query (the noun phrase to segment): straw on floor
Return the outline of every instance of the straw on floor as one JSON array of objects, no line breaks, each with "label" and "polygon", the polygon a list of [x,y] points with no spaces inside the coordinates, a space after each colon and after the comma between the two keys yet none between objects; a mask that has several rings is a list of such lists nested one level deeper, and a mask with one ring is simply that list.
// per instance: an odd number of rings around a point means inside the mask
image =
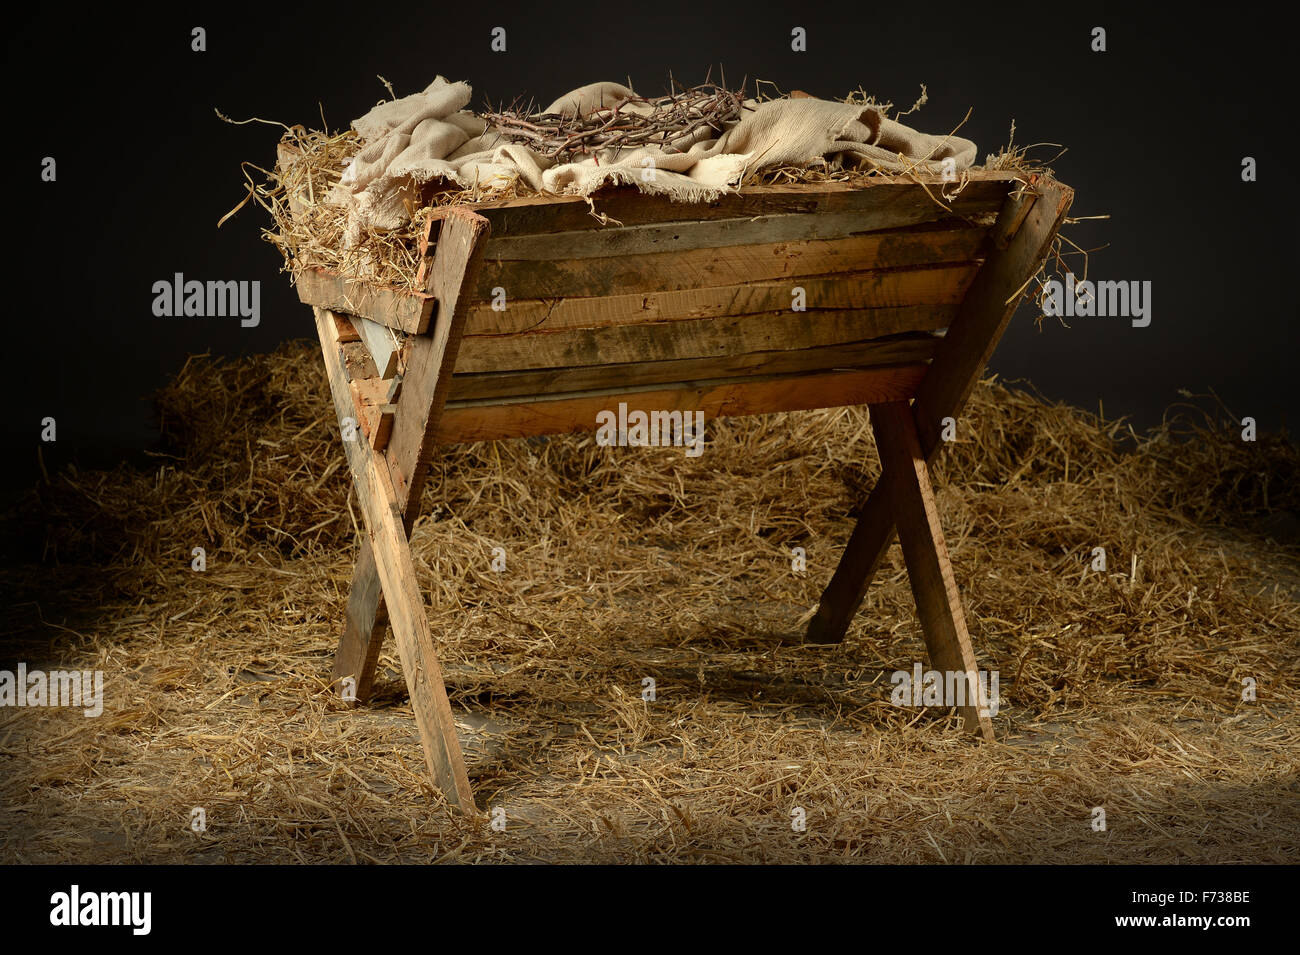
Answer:
[{"label": "straw on floor", "polygon": [[[1300,682],[1300,550],[1284,525],[1300,508],[1296,446],[1278,437],[1248,443],[1216,413],[1179,409],[1152,435],[988,381],[978,388],[936,470],[939,503],[981,665],[1002,675],[997,743],[978,744],[941,713],[892,705],[890,674],[926,659],[896,547],[842,647],[801,646],[799,630],[842,550],[854,510],[878,469],[865,410],[845,409],[709,422],[707,450],[598,447],[588,435],[443,448],[412,543],[481,809],[504,809],[505,831],[456,816],[429,785],[391,641],[374,704],[353,710],[326,687],[360,522],[314,344],[293,343],[270,355],[225,362],[195,357],[158,398],[169,453],[152,469],[54,473],[6,523],[33,547],[28,561],[7,571],[7,666],[102,669],[105,713],[91,720],[69,709],[0,709],[0,860],[17,861],[871,861],[1256,862],[1300,860],[1300,727],[1294,702]],[[791,548],[806,549],[808,572],[792,570]],[[1093,571],[1094,547],[1106,548],[1107,571]],[[193,548],[206,548],[206,571],[192,570]],[[193,809],[204,809],[207,830],[191,831]],[[493,548],[505,549],[506,571],[492,570]],[[1106,831],[1093,830],[1094,808],[1106,809]],[[1256,681],[1257,700],[1243,701],[1244,679]]]}]

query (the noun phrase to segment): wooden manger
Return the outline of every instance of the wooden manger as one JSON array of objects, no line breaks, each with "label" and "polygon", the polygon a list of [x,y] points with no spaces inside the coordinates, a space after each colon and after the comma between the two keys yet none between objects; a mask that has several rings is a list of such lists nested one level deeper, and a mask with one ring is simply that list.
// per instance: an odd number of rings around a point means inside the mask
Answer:
[{"label": "wooden manger", "polygon": [[[618,408],[694,412],[716,417],[867,404],[883,468],[808,629],[808,641],[840,642],[877,567],[898,533],[932,667],[967,675],[967,705],[959,708],[967,729],[991,739],[992,723],[973,695],[978,670],[935,506],[928,466],[940,446],[944,418],[957,417],[1063,221],[1074,193],[1051,179],[1005,172],[976,172],[952,200],[938,200],[947,185],[936,180],[874,178],[853,186],[840,183],[755,187],[708,204],[679,204],[624,188],[599,196],[596,207],[619,225],[600,225],[582,198],[539,197],[449,207],[436,211],[422,240],[418,290],[384,288],[315,268],[297,273],[299,297],[313,307],[327,373],[345,439],[344,446],[366,523],[332,678],[367,699],[386,628],[393,630],[430,772],[451,803],[473,812],[473,798],[408,544],[431,455],[439,444],[596,430],[598,412]],[[795,287],[803,288],[806,311],[793,311]]]}]

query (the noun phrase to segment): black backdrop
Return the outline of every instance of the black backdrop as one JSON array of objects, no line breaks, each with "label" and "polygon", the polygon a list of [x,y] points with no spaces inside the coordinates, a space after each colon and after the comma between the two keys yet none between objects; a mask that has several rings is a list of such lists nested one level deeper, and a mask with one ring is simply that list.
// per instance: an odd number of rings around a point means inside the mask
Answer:
[{"label": "black backdrop", "polygon": [[[1073,215],[1111,214],[1109,222],[1083,224],[1069,234],[1084,246],[1109,245],[1092,257],[1091,277],[1153,282],[1153,322],[1141,329],[1122,319],[1082,319],[1037,330],[1029,306],[1020,311],[990,367],[1005,376],[1030,378],[1044,394],[1149,425],[1183,388],[1218,393],[1237,416],[1252,415],[1266,432],[1295,423],[1300,404],[1292,385],[1296,306],[1289,292],[1296,249],[1293,114],[1281,97],[1294,91],[1289,33],[1228,8],[1204,18],[1188,7],[1145,12],[1132,5],[860,4],[498,4],[373,4],[378,23],[360,23],[373,7],[269,4],[238,9],[226,4],[157,13],[46,8],[8,24],[8,283],[8,486],[34,478],[41,418],[56,417],[59,442],[44,449],[46,463],[107,464],[149,447],[155,437],[147,395],[195,353],[234,354],[268,351],[284,340],[312,335],[309,311],[298,303],[274,249],[258,237],[266,216],[251,204],[218,231],[215,223],[242,198],[240,161],[273,162],[277,128],[225,125],[213,112],[316,125],[322,108],[331,127],[344,125],[386,95],[375,75],[387,76],[400,96],[421,89],[438,73],[474,85],[474,107],[527,94],[542,101],[595,79],[627,80],[646,95],[663,92],[669,76],[697,83],[711,64],[733,82],[746,75],[833,98],[861,85],[881,98],[909,105],[925,82],[930,102],[910,120],[925,131],[947,132],[974,106],[963,133],[979,143],[981,157],[1004,144],[1014,118],[1019,142],[1065,143],[1070,149],[1053,167],[1077,192]],[[156,318],[151,285],[178,272],[189,278],[262,281],[262,323],[247,330],[235,318]],[[1259,182],[1241,182],[1242,156],[1258,160]],[[807,29],[807,52],[791,51],[792,27]],[[57,182],[39,180],[44,156],[57,160]],[[506,28],[507,52],[490,51],[491,30]],[[207,30],[207,52],[190,50],[194,26]],[[1107,29],[1107,52],[1090,50],[1095,26]]]}]

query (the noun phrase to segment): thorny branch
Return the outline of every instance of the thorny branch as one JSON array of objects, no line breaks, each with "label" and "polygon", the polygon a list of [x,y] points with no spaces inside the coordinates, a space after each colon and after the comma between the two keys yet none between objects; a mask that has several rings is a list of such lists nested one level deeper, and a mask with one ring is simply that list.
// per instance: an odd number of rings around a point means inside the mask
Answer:
[{"label": "thorny branch", "polygon": [[701,85],[653,98],[634,96],[610,108],[601,108],[579,116],[555,113],[539,113],[517,104],[499,111],[484,113],[486,121],[509,142],[527,144],[542,155],[562,163],[590,156],[602,150],[654,146],[665,149],[707,127],[719,134],[745,110],[744,83],[739,91],[732,91],[707,81]]}]

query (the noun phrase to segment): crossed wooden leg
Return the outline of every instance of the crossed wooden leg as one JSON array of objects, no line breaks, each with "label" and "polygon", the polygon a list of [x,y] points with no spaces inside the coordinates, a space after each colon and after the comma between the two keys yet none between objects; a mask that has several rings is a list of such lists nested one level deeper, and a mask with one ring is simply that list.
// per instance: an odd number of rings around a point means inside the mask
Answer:
[{"label": "crossed wooden leg", "polygon": [[883,477],[871,496],[884,498],[896,522],[913,595],[916,602],[931,663],[938,670],[965,675],[965,704],[958,707],[966,729],[993,740],[993,730],[986,703],[978,698],[978,668],[939,521],[926,462],[922,454],[911,410],[905,401],[870,406],[871,421],[882,459]]},{"label": "crossed wooden leg", "polygon": [[[391,624],[432,778],[453,805],[472,813],[473,799],[423,600],[416,584],[408,537],[419,511],[420,499],[438,424],[446,398],[488,226],[486,219],[455,207],[445,211],[425,289],[437,298],[437,311],[431,332],[408,338],[406,370],[386,446],[376,451],[363,439],[344,443],[366,526],[348,600],[346,622],[332,672],[335,682],[353,678],[358,702],[369,697],[385,630]],[[316,308],[316,322],[339,420],[356,415],[353,393],[340,355],[335,314]]]},{"label": "crossed wooden leg", "polygon": [[[904,402],[870,406],[871,418],[882,462],[883,478],[867,499],[843,556],[807,629],[807,639],[818,644],[841,641],[896,533],[901,534],[904,555],[932,663],[942,669],[975,674],[973,652],[934,507],[927,465],[938,451],[943,417],[958,415],[1006,327],[1025,287],[1040,267],[1074,196],[1072,190],[1054,183],[1038,192],[1027,190],[1007,201],[993,230],[994,248],[972,285],[910,408]],[[991,738],[991,722],[968,707],[963,712],[966,727]]]}]

